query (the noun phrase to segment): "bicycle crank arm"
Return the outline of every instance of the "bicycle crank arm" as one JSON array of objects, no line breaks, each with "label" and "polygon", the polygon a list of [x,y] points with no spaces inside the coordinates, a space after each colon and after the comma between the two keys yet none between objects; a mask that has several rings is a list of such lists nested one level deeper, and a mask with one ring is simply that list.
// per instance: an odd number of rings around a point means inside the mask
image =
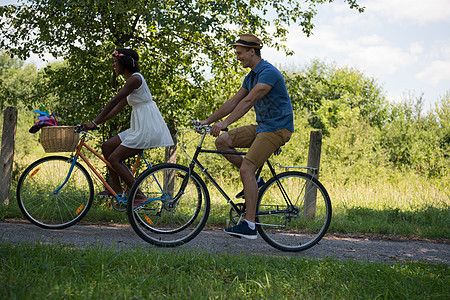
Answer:
[{"label": "bicycle crank arm", "polygon": [[286,228],[286,225],[277,225],[273,224],[259,223],[255,223],[256,225],[267,226],[274,227],[278,227],[284,229]]}]

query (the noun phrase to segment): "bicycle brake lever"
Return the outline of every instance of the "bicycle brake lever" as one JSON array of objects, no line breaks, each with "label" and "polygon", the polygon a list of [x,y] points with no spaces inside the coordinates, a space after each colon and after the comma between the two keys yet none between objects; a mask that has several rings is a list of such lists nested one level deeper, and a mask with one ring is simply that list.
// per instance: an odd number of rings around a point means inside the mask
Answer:
[{"label": "bicycle brake lever", "polygon": [[77,128],[75,130],[76,133],[80,133],[82,130],[82,126],[84,125],[80,124],[77,124],[76,126]]},{"label": "bicycle brake lever", "polygon": [[200,122],[197,120],[193,120],[192,123],[194,127],[194,129],[197,133],[202,134],[205,129],[208,133],[209,130],[208,125],[200,125]]}]

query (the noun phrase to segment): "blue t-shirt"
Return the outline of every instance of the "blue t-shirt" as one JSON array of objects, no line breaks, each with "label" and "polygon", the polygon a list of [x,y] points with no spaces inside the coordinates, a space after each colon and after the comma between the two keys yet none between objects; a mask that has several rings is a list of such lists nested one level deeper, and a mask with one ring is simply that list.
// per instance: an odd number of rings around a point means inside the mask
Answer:
[{"label": "blue t-shirt", "polygon": [[250,92],[257,83],[262,83],[270,85],[272,88],[264,97],[256,101],[254,106],[256,114],[256,120],[258,124],[256,133],[265,132],[272,132],[284,128],[294,132],[293,117],[293,111],[292,106],[282,74],[272,65],[268,62],[262,59],[254,70],[250,71],[248,75],[244,79],[242,87],[246,89]]}]

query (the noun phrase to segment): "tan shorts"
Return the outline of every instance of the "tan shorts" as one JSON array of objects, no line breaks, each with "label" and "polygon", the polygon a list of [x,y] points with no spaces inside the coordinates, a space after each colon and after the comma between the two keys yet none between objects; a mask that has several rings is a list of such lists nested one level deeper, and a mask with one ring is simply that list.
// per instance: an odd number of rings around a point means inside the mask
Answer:
[{"label": "tan shorts", "polygon": [[267,159],[280,147],[289,141],[292,133],[287,129],[282,129],[272,132],[262,132],[255,135],[257,125],[248,125],[233,129],[228,132],[233,144],[233,147],[240,148],[249,148],[245,158],[251,162],[257,167],[262,166]]}]

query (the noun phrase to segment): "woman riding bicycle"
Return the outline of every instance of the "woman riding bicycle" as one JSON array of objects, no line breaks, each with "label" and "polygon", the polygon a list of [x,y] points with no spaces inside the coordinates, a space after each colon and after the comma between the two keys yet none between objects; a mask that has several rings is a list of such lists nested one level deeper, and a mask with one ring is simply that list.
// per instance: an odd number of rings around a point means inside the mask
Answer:
[{"label": "woman riding bicycle", "polygon": [[[139,73],[140,69],[138,62],[140,57],[135,50],[129,49],[118,49],[113,52],[113,68],[117,75],[123,75],[127,78],[125,84],[119,91],[105,106],[96,118],[91,122],[83,124],[83,130],[90,130],[109,120],[117,114],[128,104],[132,106],[130,124],[130,128],[109,139],[102,144],[102,153],[112,166],[109,170],[112,182],[112,187],[116,193],[121,194],[122,190],[121,178],[129,188],[136,182],[134,177],[130,170],[123,162],[127,158],[137,155],[144,149],[148,149],[157,147],[172,146],[173,142],[170,132],[156,104],[153,100],[149,89],[143,76]],[[146,200],[145,195],[136,195],[138,200]],[[109,195],[109,191],[103,192]]]}]

